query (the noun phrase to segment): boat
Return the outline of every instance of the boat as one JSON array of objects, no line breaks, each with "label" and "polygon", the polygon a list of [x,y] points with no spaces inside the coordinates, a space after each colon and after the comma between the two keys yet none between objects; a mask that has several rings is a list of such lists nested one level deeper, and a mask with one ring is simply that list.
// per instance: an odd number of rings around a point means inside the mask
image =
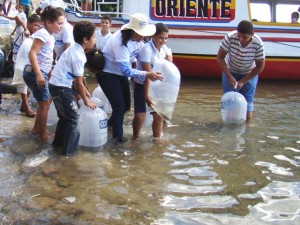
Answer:
[{"label": "boat", "polygon": [[[100,0],[94,1],[93,11],[83,12],[74,0],[70,0],[69,6],[67,12],[67,19],[70,23],[74,23],[80,20],[89,20],[99,26],[101,15],[110,14],[113,18],[113,29],[116,30],[129,21],[129,15],[135,13],[139,12],[148,16],[151,23],[163,22],[169,27],[169,36],[167,44],[172,50],[175,65],[178,67],[183,77],[216,78],[221,78],[221,71],[216,60],[216,56],[221,42],[224,36],[229,32],[236,29],[238,23],[242,20],[252,21],[254,28],[254,32],[263,40],[266,54],[266,64],[263,72],[259,75],[260,79],[271,80],[300,80],[300,24],[287,21],[281,21],[280,16],[284,12],[290,19],[291,11],[297,11],[300,4],[300,0],[184,0]],[[110,4],[112,10],[106,11],[103,9]],[[279,13],[282,8],[281,14]]]}]

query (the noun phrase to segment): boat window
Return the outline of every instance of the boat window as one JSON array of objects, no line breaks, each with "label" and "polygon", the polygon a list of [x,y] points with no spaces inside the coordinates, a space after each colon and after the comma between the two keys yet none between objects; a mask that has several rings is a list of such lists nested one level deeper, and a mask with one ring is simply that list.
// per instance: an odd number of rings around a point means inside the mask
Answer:
[{"label": "boat window", "polygon": [[[283,22],[290,23],[291,21],[291,14],[294,12],[298,12],[299,5],[283,4],[277,4],[276,7],[276,22]],[[300,22],[300,20],[297,21]]]},{"label": "boat window", "polygon": [[271,9],[269,4],[261,3],[251,3],[250,5],[251,13],[251,17],[253,21],[267,22],[271,22]]}]

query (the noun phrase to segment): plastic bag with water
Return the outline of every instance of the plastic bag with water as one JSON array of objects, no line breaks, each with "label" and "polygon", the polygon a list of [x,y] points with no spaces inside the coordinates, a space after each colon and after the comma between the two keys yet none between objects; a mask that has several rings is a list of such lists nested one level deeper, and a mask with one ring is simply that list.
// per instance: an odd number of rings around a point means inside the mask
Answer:
[{"label": "plastic bag with water", "polygon": [[235,125],[244,124],[246,120],[247,110],[247,103],[243,95],[239,93],[234,91],[231,91],[226,93],[222,96],[221,103],[221,109],[222,119],[225,125],[226,124],[231,125]]},{"label": "plastic bag with water", "polygon": [[89,147],[99,147],[107,143],[107,115],[102,109],[98,108],[94,109],[94,110],[84,105],[84,106],[81,107],[80,112],[80,116],[81,120],[80,125],[80,137],[79,144],[80,146]]},{"label": "plastic bag with water", "polygon": [[92,91],[92,96],[97,98],[101,100],[103,104],[103,108],[105,112],[105,113],[110,114],[112,111],[111,105],[109,101],[103,91],[99,85],[94,89],[93,93]]},{"label": "plastic bag with water", "polygon": [[167,121],[171,121],[177,99],[180,86],[180,82],[181,78],[180,73],[178,69],[172,62],[165,60],[160,60],[155,63],[152,70],[156,72],[160,72],[163,77],[163,81],[158,81],[150,82],[149,92],[149,96],[153,104],[152,106],[155,111],[160,115]]}]

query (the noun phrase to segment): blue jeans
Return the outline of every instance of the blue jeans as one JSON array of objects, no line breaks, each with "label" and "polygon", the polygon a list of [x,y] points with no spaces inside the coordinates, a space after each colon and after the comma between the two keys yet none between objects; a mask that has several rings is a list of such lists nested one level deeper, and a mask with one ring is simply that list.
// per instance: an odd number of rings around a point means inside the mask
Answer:
[{"label": "blue jeans", "polygon": [[23,76],[23,78],[26,84],[30,89],[32,92],[34,97],[38,102],[43,101],[48,101],[50,97],[48,86],[48,74],[42,71],[41,72],[45,80],[45,87],[39,87],[37,84],[36,76],[31,66],[30,65],[26,65],[24,69]]},{"label": "blue jeans", "polygon": [[53,143],[53,146],[63,146],[62,154],[65,155],[71,156],[75,154],[78,148],[78,146],[80,135],[79,125],[80,117],[77,104],[71,88],[56,86],[49,84],[49,90],[53,100],[59,119],[56,128],[55,135]]},{"label": "blue jeans", "polygon": [[[243,86],[238,92],[244,96],[247,102],[247,112],[252,112],[254,108],[254,99],[256,91],[256,87],[258,82],[258,75],[256,75],[246,83]],[[234,87],[231,86],[227,77],[225,73],[223,71],[222,74],[222,79],[223,93],[226,93],[230,91],[234,91]],[[231,73],[236,80],[237,81],[241,80],[245,75],[246,74],[233,73],[232,71]]]},{"label": "blue jeans", "polygon": [[112,126],[113,134],[113,138],[123,139],[123,124],[125,112],[130,109],[131,101],[130,88],[129,84],[128,77],[113,74],[104,72],[101,74],[97,74],[97,78],[98,82],[109,101],[111,105],[112,109],[112,114],[110,119]]}]

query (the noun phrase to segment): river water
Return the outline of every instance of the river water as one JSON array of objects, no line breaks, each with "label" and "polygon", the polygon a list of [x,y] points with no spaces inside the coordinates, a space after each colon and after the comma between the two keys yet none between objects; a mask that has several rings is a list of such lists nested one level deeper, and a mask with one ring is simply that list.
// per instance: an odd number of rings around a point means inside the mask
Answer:
[{"label": "river water", "polygon": [[[129,141],[121,146],[110,141],[103,147],[92,151],[81,147],[76,157],[68,159],[59,157],[52,149],[50,145],[38,146],[30,132],[34,120],[26,117],[19,112],[20,100],[18,95],[6,94],[0,114],[1,123],[0,132],[0,197],[0,224],[140,224],[164,225],[177,224],[300,224],[300,98],[300,86],[298,82],[260,82],[257,91],[254,118],[248,126],[234,127],[223,126],[220,109],[220,101],[222,94],[221,81],[183,79],[173,118],[164,131],[163,140],[159,142],[151,140],[151,131],[149,127],[143,128],[142,137],[137,141]],[[125,135],[130,138],[132,134],[131,125],[133,110],[126,115],[125,126]],[[38,156],[50,157],[37,167],[28,167],[27,161]],[[96,84],[92,82],[89,87],[94,88]],[[49,130],[54,131],[53,125]]]}]

